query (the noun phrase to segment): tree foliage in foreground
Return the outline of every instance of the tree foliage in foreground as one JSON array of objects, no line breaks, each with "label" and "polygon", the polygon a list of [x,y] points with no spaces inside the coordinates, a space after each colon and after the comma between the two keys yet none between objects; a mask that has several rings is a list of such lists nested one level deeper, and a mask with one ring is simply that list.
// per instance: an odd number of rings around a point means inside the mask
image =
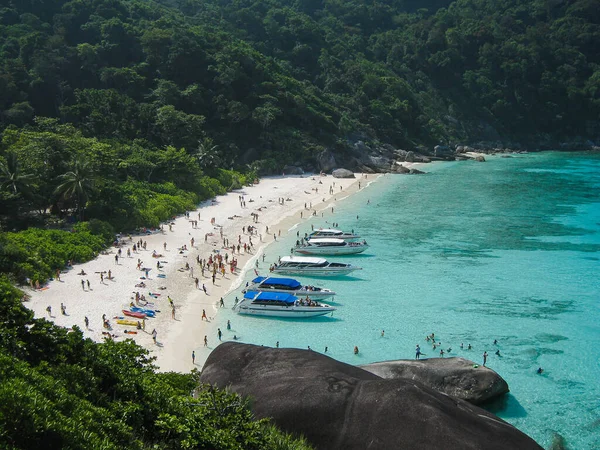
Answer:
[{"label": "tree foliage in foreground", "polygon": [[198,387],[198,374],[156,373],[147,351],[130,340],[123,342],[108,341],[98,344],[84,338],[77,326],[70,330],[58,327],[43,319],[36,319],[21,303],[22,293],[3,276],[0,280],[0,398],[0,448],[105,449],[248,449],[301,450],[310,448],[305,442],[280,433],[265,420],[254,420],[246,402],[233,394],[207,387]]}]

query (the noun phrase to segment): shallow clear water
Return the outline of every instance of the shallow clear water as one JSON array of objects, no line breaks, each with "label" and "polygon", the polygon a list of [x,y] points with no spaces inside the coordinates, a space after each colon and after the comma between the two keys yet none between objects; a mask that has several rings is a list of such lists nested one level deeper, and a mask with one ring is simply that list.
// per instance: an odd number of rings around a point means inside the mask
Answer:
[{"label": "shallow clear water", "polygon": [[[288,253],[296,238],[296,230],[302,235],[314,227],[336,221],[345,230],[355,229],[372,245],[365,255],[330,258],[352,262],[365,268],[354,276],[331,279],[299,279],[337,290],[334,317],[291,320],[238,316],[229,310],[218,316],[220,323],[230,319],[233,327],[224,337],[230,339],[235,333],[242,341],[261,345],[306,348],[323,352],[326,346],[331,357],[353,364],[412,357],[417,342],[428,356],[439,356],[423,338],[433,332],[451,356],[463,356],[481,364],[483,351],[489,352],[488,365],[507,380],[512,394],[487,408],[521,429],[547,448],[556,432],[564,437],[570,449],[600,449],[600,154],[549,153],[490,158],[485,164],[469,161],[427,165],[427,176],[384,176],[353,197],[337,202],[334,210],[292,229],[287,237],[269,247],[259,269],[264,275],[267,264]],[[231,306],[237,291],[225,300]],[[361,349],[359,355],[352,354],[355,344]],[[543,375],[535,374],[538,367],[544,367]]]}]

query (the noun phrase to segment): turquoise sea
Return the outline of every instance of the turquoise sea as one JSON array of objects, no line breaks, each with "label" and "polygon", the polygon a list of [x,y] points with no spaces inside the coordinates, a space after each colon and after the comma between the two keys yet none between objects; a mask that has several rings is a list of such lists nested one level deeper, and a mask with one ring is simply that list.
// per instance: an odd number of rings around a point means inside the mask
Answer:
[{"label": "turquoise sea", "polygon": [[[333,258],[358,264],[365,269],[350,277],[300,280],[337,290],[335,305],[338,309],[333,316],[309,320],[290,320],[239,316],[228,309],[217,316],[223,331],[226,320],[231,320],[233,330],[224,332],[228,340],[235,334],[244,342],[270,346],[308,348],[322,353],[327,345],[329,355],[346,363],[359,364],[392,359],[413,358],[417,342],[429,358],[439,356],[439,348],[434,352],[424,337],[433,332],[450,356],[463,356],[481,364],[484,350],[489,354],[488,365],[506,379],[512,391],[506,398],[486,407],[548,448],[557,433],[564,438],[569,449],[600,449],[600,154],[547,152],[488,158],[486,163],[467,161],[425,165],[428,174],[419,176],[387,175],[379,178],[354,196],[336,202],[335,211],[299,224],[266,250],[266,260],[258,267],[263,275],[278,256],[288,254],[299,232],[301,236],[312,228],[338,221],[341,229],[358,231],[372,247],[363,255]],[[227,297],[226,304],[231,306],[238,291]],[[359,356],[352,354],[355,344],[360,348]],[[541,376],[535,373],[539,366],[545,370]],[[329,176],[323,184],[334,181]]]}]

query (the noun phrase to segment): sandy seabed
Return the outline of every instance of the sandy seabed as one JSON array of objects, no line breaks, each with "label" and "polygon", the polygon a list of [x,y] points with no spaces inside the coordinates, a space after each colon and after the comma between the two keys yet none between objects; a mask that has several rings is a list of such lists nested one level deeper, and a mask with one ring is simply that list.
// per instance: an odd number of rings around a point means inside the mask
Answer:
[{"label": "sandy seabed", "polygon": [[[253,270],[258,260],[258,270],[265,274],[271,262],[261,260],[264,247],[279,237],[284,237],[292,225],[310,217],[314,211],[335,221],[335,213],[331,211],[335,201],[352,194],[379,175],[356,174],[356,178],[344,179],[315,175],[271,177],[261,179],[259,183],[227,194],[203,203],[187,217],[181,216],[164,225],[162,232],[125,237],[126,246],[122,246],[122,257],[116,262],[117,248],[113,247],[92,261],[74,266],[61,274],[60,279],[51,281],[41,290],[25,289],[31,298],[24,304],[34,312],[36,317],[45,317],[64,327],[79,326],[87,337],[99,342],[106,338],[103,332],[110,332],[116,340],[132,339],[149,350],[160,370],[186,372],[196,367],[200,369],[213,348],[217,345],[217,327],[225,326],[217,322],[220,300],[239,285],[246,270]],[[134,301],[136,291],[143,295],[161,312],[146,320],[144,330],[137,330],[135,326],[118,325],[115,318]],[[217,251],[238,259],[237,270],[233,275],[227,270],[224,277],[218,274],[213,285],[211,272],[205,271],[203,276],[197,261],[198,256],[205,260]],[[229,245],[242,243],[241,253],[232,254],[231,249],[223,249],[223,239],[228,239]],[[140,239],[146,242],[146,249],[141,249],[127,257],[127,251]],[[146,273],[137,269],[138,259],[142,261],[141,267],[151,268],[147,279],[142,279]],[[251,225],[256,226],[258,232],[252,235],[242,229]],[[103,328],[103,313],[109,320],[113,330]],[[253,246],[248,253],[243,252],[243,243],[248,244],[251,236]],[[174,301],[176,318],[172,317],[168,296]],[[82,287],[81,280],[90,281],[90,289]],[[199,289],[195,285],[194,277],[200,278]],[[151,337],[154,329],[157,335],[156,344]],[[158,258],[152,256],[153,251],[163,255]],[[206,311],[207,320],[202,320],[202,311]],[[157,269],[157,261],[161,261],[163,268]],[[85,317],[89,318],[89,327],[85,327]],[[204,346],[204,336],[208,337],[208,346]],[[193,271],[184,270],[187,262]],[[61,304],[65,306],[66,314],[61,313]],[[253,214],[258,214],[258,222],[254,222]],[[148,293],[159,293],[158,297],[151,297]],[[109,269],[113,279],[106,279]],[[142,280],[146,287],[136,287]],[[195,364],[190,355],[195,351]],[[125,330],[138,333],[126,335]],[[104,281],[100,277],[100,272],[104,272]],[[207,290],[206,294],[202,289],[203,283]],[[188,250],[178,250],[185,245]],[[87,275],[78,275],[83,270]],[[51,316],[46,310],[51,307]]]}]

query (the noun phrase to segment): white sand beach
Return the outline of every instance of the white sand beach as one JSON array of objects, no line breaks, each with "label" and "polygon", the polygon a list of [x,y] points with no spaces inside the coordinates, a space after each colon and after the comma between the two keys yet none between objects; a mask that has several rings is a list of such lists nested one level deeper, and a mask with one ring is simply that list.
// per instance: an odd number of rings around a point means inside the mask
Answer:
[{"label": "white sand beach", "polygon": [[[262,262],[263,249],[277,237],[285,235],[293,224],[309,217],[313,211],[330,218],[335,216],[328,207],[333,202],[349,195],[376,178],[377,174],[368,175],[366,181],[362,174],[357,174],[355,179],[337,179],[330,176],[289,176],[264,178],[258,184],[235,191],[203,203],[197,210],[189,212],[189,217],[182,216],[165,225],[162,232],[133,236],[122,249],[121,257],[116,262],[117,248],[112,246],[108,252],[87,263],[77,265],[61,274],[61,279],[49,282],[43,290],[26,290],[31,299],[25,303],[39,317],[46,317],[64,327],[79,326],[87,337],[101,342],[104,338],[103,332],[110,332],[117,341],[130,338],[151,351],[160,370],[187,372],[195,367],[200,369],[212,349],[217,345],[216,332],[220,299],[239,284],[244,269],[253,268],[257,258],[259,262],[258,270],[265,274],[271,261]],[[135,326],[118,325],[116,320],[135,298],[135,292],[145,295],[161,312],[145,321],[145,330],[137,330]],[[214,285],[209,270],[202,275],[196,257],[206,259],[217,251],[238,259],[237,270],[233,275],[227,270],[224,277],[218,273]],[[147,247],[127,256],[127,249],[142,238]],[[228,239],[230,246],[241,241],[242,248],[240,253],[223,248],[223,239]],[[242,230],[249,225],[257,226],[257,233],[252,236]],[[142,279],[146,274],[137,268],[139,258],[142,262],[141,268],[150,268],[148,279]],[[103,313],[109,320],[113,330],[103,328]],[[173,318],[167,295],[175,303],[175,318]],[[254,247],[245,253],[242,244],[249,244],[250,237]],[[156,345],[151,334],[154,329],[157,333]],[[191,362],[192,350],[196,355],[195,365]],[[208,347],[204,346],[204,335],[208,336]],[[202,311],[206,310],[207,320],[202,320]],[[153,250],[162,255],[157,258],[152,256]],[[194,285],[196,276],[199,280],[199,289]],[[66,314],[61,314],[61,302],[66,310]],[[89,318],[89,329],[85,325],[85,317]],[[253,213],[258,215],[258,222],[254,222]],[[113,279],[106,279],[110,269]],[[143,281],[146,287],[135,287]],[[137,333],[126,335],[125,330]],[[177,250],[186,245],[188,250]],[[51,315],[45,310],[51,306]],[[184,270],[187,262],[191,269]],[[199,221],[195,228],[192,221]],[[207,293],[201,289],[204,283]],[[163,267],[157,268],[158,260]],[[104,281],[99,277],[103,271]],[[87,275],[78,275],[83,270]]]}]

